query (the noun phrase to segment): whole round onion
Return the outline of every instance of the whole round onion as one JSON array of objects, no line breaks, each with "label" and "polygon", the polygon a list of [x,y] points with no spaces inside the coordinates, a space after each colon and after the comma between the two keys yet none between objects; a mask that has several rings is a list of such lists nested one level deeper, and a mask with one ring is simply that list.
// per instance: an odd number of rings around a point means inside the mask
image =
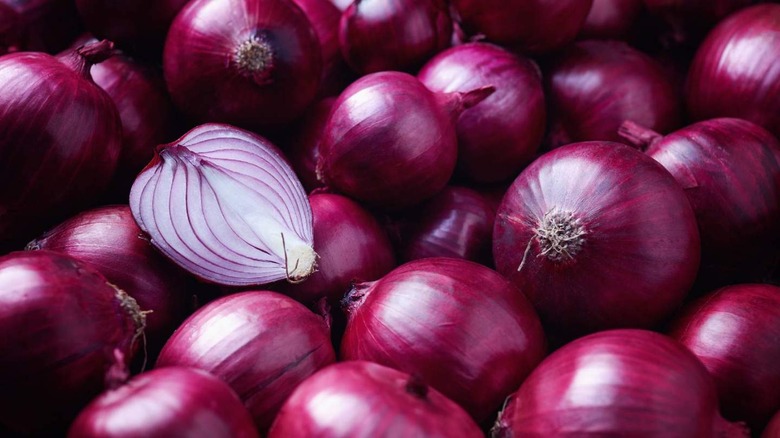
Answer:
[{"label": "whole round onion", "polygon": [[378,364],[364,361],[349,361],[331,365],[319,371],[299,385],[283,406],[269,433],[269,438],[316,436],[372,437],[376,436],[397,437],[476,438],[484,436],[476,424],[462,408],[439,392],[407,374]]},{"label": "whole round onion", "polygon": [[445,258],[428,258],[407,263],[395,269],[378,281],[356,285],[344,301],[348,322],[341,346],[341,360],[368,360],[421,377],[423,381],[460,405],[478,422],[483,421],[500,407],[501,403],[525,378],[545,355],[545,339],[538,318],[524,295],[493,270],[469,261]]},{"label": "whole round onion", "polygon": [[696,120],[718,117],[733,117],[745,119],[761,125],[780,137],[780,69],[776,69],[776,61],[780,56],[780,4],[761,4],[744,9],[728,17],[712,30],[698,49],[690,67],[686,87],[686,103],[691,116]]},{"label": "whole round onion", "polygon": [[325,127],[336,99],[337,98],[325,98],[312,105],[296,125],[296,129],[293,129],[285,152],[290,161],[292,167],[306,190],[311,191],[324,185],[317,178],[316,169],[320,154],[320,145]]},{"label": "whole round onion", "polygon": [[541,79],[538,67],[530,60],[516,55],[495,45],[483,43],[469,43],[453,47],[440,53],[426,63],[418,74],[418,79],[431,91],[443,93],[466,92],[483,86],[493,86],[497,90],[477,106],[463,112],[457,120],[458,158],[456,172],[477,183],[488,183],[506,180],[515,177],[532,158],[541,143],[544,134],[546,114]]},{"label": "whole round onion", "polygon": [[288,0],[193,0],[186,5],[175,18],[168,33],[163,54],[163,70],[168,89],[178,109],[192,118],[200,121],[221,122],[252,128],[284,124],[301,115],[317,94],[322,74],[322,59],[320,42],[307,17],[296,4]]},{"label": "whole round onion", "polygon": [[79,409],[101,392],[110,367],[116,364],[115,352],[129,360],[137,346],[136,342],[143,330],[145,316],[131,297],[111,284],[90,266],[71,257],[49,251],[12,252],[0,259],[0,332],[5,334],[0,341],[0,422],[15,431],[23,433],[57,434],[72,421]]},{"label": "whole round onion", "polygon": [[668,28],[668,34],[661,37],[669,39],[671,43],[694,45],[718,22],[735,11],[756,2],[752,0],[643,0],[647,10],[653,15],[659,17]]},{"label": "whole round onion", "polygon": [[247,407],[261,433],[267,430],[281,406],[294,388],[317,370],[335,361],[335,354],[329,335],[329,328],[326,319],[313,313],[301,304],[286,296],[268,291],[249,291],[222,297],[205,305],[188,318],[166,343],[158,359],[156,367],[185,366],[202,369],[215,375],[230,385]]},{"label": "whole round onion", "polygon": [[22,49],[28,51],[40,51],[50,53],[56,53],[68,47],[71,42],[83,29],[73,0],[0,0],[0,4],[8,5],[18,13],[17,19],[18,27],[20,32]]},{"label": "whole round onion", "polygon": [[254,438],[258,436],[250,415],[236,394],[223,382],[205,371],[182,367],[170,367],[154,370],[138,375],[122,386],[112,388],[95,399],[83,410],[69,428],[68,438],[126,438],[133,437],[166,438],[174,436],[199,436],[215,438]]},{"label": "whole round onion", "polygon": [[485,99],[495,88],[489,87],[462,93],[437,94],[430,91],[415,77],[402,72],[381,72],[367,75],[354,82],[340,95],[333,107],[320,144],[320,156],[317,166],[318,178],[328,186],[358,200],[390,210],[397,210],[412,206],[434,195],[446,185],[455,168],[457,149],[454,121],[461,112]]},{"label": "whole round onion", "polygon": [[111,44],[105,41],[66,52],[57,58],[43,53],[29,52],[11,53],[0,58],[0,243],[7,240],[29,239],[57,220],[89,204],[102,192],[114,173],[121,146],[121,122],[112,99],[91,80],[89,67],[111,55]]},{"label": "whole round onion", "polygon": [[543,155],[523,171],[513,183],[499,208],[493,234],[493,253],[498,272],[508,277],[534,304],[548,333],[566,338],[603,329],[625,327],[649,328],[665,319],[680,305],[692,286],[699,266],[700,244],[695,215],[682,188],[661,165],[641,152],[622,144],[607,142],[583,142],[565,146]]},{"label": "whole round onion", "polygon": [[591,8],[593,0],[521,0],[508,2],[503,0],[453,0],[452,4],[458,15],[465,31],[470,34],[482,34],[489,40],[505,46],[513,46],[523,52],[536,54],[554,51],[563,47],[575,39]]},{"label": "whole round onion", "polygon": [[763,284],[742,284],[724,287],[690,305],[672,323],[670,335],[691,350],[706,367],[715,380],[722,413],[725,417],[732,420],[746,421],[755,431],[761,430],[776,411],[780,410],[780,369],[777,365],[780,359],[780,287]]},{"label": "whole round onion", "polygon": [[443,0],[356,0],[342,14],[339,29],[339,41],[343,57],[354,70],[362,74],[393,70],[409,71],[417,68],[433,55],[449,46],[453,29],[447,2]]},{"label": "whole round onion", "polygon": [[592,6],[578,35],[579,39],[611,39],[626,40],[634,29],[635,25],[643,10],[643,5],[642,0],[593,0]]},{"label": "whole round onion", "polygon": [[629,120],[663,133],[677,128],[680,122],[680,101],[670,77],[654,59],[620,41],[606,41],[593,40],[576,42],[553,62],[546,80],[551,119],[550,146],[555,147],[578,141],[622,141],[617,131],[623,121]]},{"label": "whole round onion", "polygon": [[20,27],[19,24],[19,15],[14,9],[4,3],[0,3],[0,56],[18,48]]},{"label": "whole round onion", "polygon": [[665,336],[645,330],[620,329],[596,333],[573,341],[553,353],[540,364],[511,398],[499,416],[493,431],[493,437],[532,436],[652,436],[675,438],[704,437],[748,437],[740,425],[729,423],[719,416],[717,395],[712,380],[704,368],[687,349]]}]

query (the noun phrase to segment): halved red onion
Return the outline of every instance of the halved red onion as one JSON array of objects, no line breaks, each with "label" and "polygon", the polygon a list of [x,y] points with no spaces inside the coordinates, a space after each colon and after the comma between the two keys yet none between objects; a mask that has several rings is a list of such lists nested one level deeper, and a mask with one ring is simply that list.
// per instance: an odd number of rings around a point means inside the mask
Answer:
[{"label": "halved red onion", "polygon": [[457,120],[458,158],[456,171],[470,180],[480,183],[490,183],[514,178],[531,159],[538,148],[544,135],[546,112],[540,73],[533,61],[516,55],[495,45],[483,43],[470,43],[454,47],[440,53],[424,65],[417,77],[431,91],[442,93],[465,92],[486,86],[493,86],[497,90],[478,105],[463,112]]},{"label": "halved red onion", "polygon": [[320,145],[325,127],[336,98],[326,98],[312,105],[293,129],[285,151],[293,168],[307,192],[324,185],[317,178],[316,168],[320,153]]},{"label": "halved red onion", "polygon": [[425,382],[463,407],[478,422],[484,421],[500,407],[501,403],[525,378],[545,355],[545,340],[539,320],[525,296],[498,273],[481,265],[464,260],[445,258],[428,258],[407,263],[395,269],[378,281],[358,284],[343,301],[349,319],[340,349],[342,360],[366,360],[382,364],[420,377]]},{"label": "halved red onion", "polygon": [[44,52],[54,54],[68,47],[72,41],[82,30],[82,23],[79,19],[74,0],[0,0],[0,3],[10,6],[18,13],[18,24],[21,34],[21,45],[23,50]]},{"label": "halved red onion", "polygon": [[280,151],[264,137],[228,125],[218,124],[204,124],[193,129],[176,141],[158,147],[154,159],[137,178],[130,192],[130,208],[140,228],[151,236],[152,243],[173,261],[201,279],[224,285],[244,285],[265,284],[278,280],[301,281],[314,271],[317,256],[313,249],[313,238],[311,209],[302,186]]},{"label": "halved red onion", "polygon": [[592,6],[578,35],[579,39],[611,39],[626,40],[634,29],[636,21],[640,16],[643,9],[643,4],[642,0],[593,0]]},{"label": "halved red onion", "polygon": [[327,318],[315,314],[293,299],[277,293],[265,291],[250,291],[231,295],[213,301],[200,309],[183,323],[165,345],[156,364],[157,368],[172,366],[187,366],[209,371],[230,385],[247,407],[261,433],[267,430],[285,400],[300,383],[319,369],[336,361],[330,338]]},{"label": "halved red onion", "polygon": [[632,329],[620,329],[596,333],[573,341],[553,353],[540,364],[510,399],[498,418],[492,434],[494,438],[570,436],[613,436],[685,438],[700,437],[747,438],[748,434],[742,425],[727,422],[719,415],[717,395],[712,380],[703,366],[687,349],[670,338],[654,332]]},{"label": "halved red onion", "polygon": [[585,142],[568,145],[551,151],[536,160],[519,175],[506,194],[498,211],[493,236],[493,253],[498,272],[508,277],[534,304],[548,332],[564,339],[590,332],[611,328],[628,327],[649,328],[660,322],[680,306],[694,283],[700,260],[700,241],[694,212],[683,190],[671,174],[652,158],[629,146],[608,142]]},{"label": "halved red onion", "polygon": [[299,385],[282,407],[269,433],[269,438],[310,437],[319,436],[380,437],[478,438],[484,436],[477,425],[462,408],[439,392],[410,375],[378,364],[364,361],[347,361],[328,366],[319,371]]}]

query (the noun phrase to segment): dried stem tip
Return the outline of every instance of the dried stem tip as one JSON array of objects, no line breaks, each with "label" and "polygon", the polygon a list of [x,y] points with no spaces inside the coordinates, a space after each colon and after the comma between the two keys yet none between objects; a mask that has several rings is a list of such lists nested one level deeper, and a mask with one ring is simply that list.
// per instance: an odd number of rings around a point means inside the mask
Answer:
[{"label": "dried stem tip", "polygon": [[242,73],[252,77],[256,80],[268,80],[273,69],[274,65],[274,53],[273,48],[268,38],[262,36],[253,36],[239,45],[235,50],[234,61],[238,68]]},{"label": "dried stem tip", "polygon": [[539,222],[534,231],[542,251],[538,256],[545,256],[550,260],[556,262],[563,262],[571,260],[580,252],[585,242],[585,237],[587,233],[580,220],[570,212],[552,210],[547,212]]}]

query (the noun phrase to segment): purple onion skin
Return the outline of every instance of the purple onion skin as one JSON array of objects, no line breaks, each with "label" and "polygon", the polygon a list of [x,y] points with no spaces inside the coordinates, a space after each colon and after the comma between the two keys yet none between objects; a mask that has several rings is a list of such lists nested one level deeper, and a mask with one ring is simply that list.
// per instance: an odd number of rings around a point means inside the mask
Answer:
[{"label": "purple onion skin", "polygon": [[780,142],[767,131],[752,123],[738,119],[721,118],[696,123],[666,136],[652,143],[646,152],[670,171],[684,189],[696,214],[702,242],[702,280],[711,284],[761,278],[771,270],[772,266],[767,264],[780,241]]},{"label": "purple onion skin", "polygon": [[717,395],[712,380],[705,369],[688,350],[678,343],[658,333],[633,329],[620,329],[601,332],[578,339],[555,351],[540,364],[511,398],[499,417],[493,431],[493,438],[521,436],[660,436],[672,438],[705,437],[748,437],[740,425],[729,423],[719,416]]},{"label": "purple onion skin", "polygon": [[320,154],[320,145],[325,127],[336,99],[332,98],[325,98],[312,105],[298,123],[297,128],[293,130],[286,149],[286,153],[292,167],[306,190],[310,192],[315,189],[324,186],[317,178],[316,169]]},{"label": "purple onion skin", "polygon": [[416,69],[428,59],[450,45],[453,27],[446,0],[357,0],[342,13],[339,29],[339,41],[343,57],[356,72],[363,74],[385,71],[411,71]]},{"label": "purple onion skin", "polygon": [[715,380],[722,413],[729,420],[744,421],[755,431],[761,430],[776,411],[780,410],[780,369],[777,365],[780,361],[780,297],[780,287],[763,284],[743,284],[724,287],[688,306],[672,323],[669,335],[691,350],[706,367]]},{"label": "purple onion skin", "polygon": [[514,47],[524,53],[541,54],[560,49],[575,39],[591,8],[592,0],[529,0],[508,2],[501,0],[453,0],[453,6],[460,18],[463,29],[469,34],[482,34],[490,41],[506,46]]},{"label": "purple onion skin", "polygon": [[256,426],[261,433],[266,432],[283,403],[296,386],[319,369],[335,361],[335,353],[330,339],[327,321],[290,298],[277,293],[265,291],[249,291],[226,296],[211,302],[198,310],[186,320],[167,342],[158,359],[155,367],[184,366],[202,369],[213,374],[229,384],[242,400],[252,416]]},{"label": "purple onion skin", "polygon": [[53,54],[65,49],[82,31],[83,26],[80,20],[73,0],[0,0],[2,4],[9,6],[18,13],[18,24],[21,34],[21,48],[26,51],[39,51]]},{"label": "purple onion skin", "polygon": [[165,438],[177,436],[199,436],[215,438],[256,438],[258,435],[251,417],[239,398],[225,383],[205,371],[182,367],[170,367],[154,370],[138,375],[122,386],[107,391],[91,402],[79,415],[70,427],[67,437],[74,438],[125,438],[134,437]]},{"label": "purple onion skin", "polygon": [[18,13],[12,8],[4,3],[0,3],[0,56],[18,48],[19,40],[19,33],[20,29],[19,22],[20,19]]},{"label": "purple onion skin", "polygon": [[718,117],[733,117],[748,120],[760,125],[772,132],[776,136],[780,136],[780,71],[776,67],[776,62],[780,55],[780,4],[761,4],[744,9],[728,17],[710,32],[699,48],[692,62],[686,85],[686,103],[691,117],[696,121]]},{"label": "purple onion skin", "polygon": [[639,17],[643,10],[643,5],[642,0],[593,0],[593,4],[578,35],[578,39],[608,39],[625,40],[629,38]]},{"label": "purple onion skin", "polygon": [[469,261],[444,258],[429,258],[411,262],[397,268],[376,282],[359,284],[344,301],[347,306],[348,322],[341,346],[341,360],[367,360],[419,376],[428,384],[463,407],[478,422],[484,421],[500,407],[502,401],[518,386],[545,355],[545,338],[537,316],[524,295],[493,270]]},{"label": "purple onion skin", "polygon": [[776,438],[780,437],[780,410],[774,416],[762,433],[761,438]]},{"label": "purple onion skin", "polygon": [[145,337],[152,350],[159,350],[186,315],[188,304],[188,291],[189,283],[182,272],[157,252],[136,224],[127,205],[116,205],[97,208],[77,214],[28,244],[28,249],[56,251],[90,264],[112,283],[126,292],[137,301],[142,310],[147,311]]},{"label": "purple onion skin", "polygon": [[568,145],[543,155],[523,171],[510,187],[499,208],[493,234],[493,254],[497,269],[526,294],[537,310],[548,334],[565,339],[600,330],[625,327],[649,328],[659,323],[681,305],[692,286],[699,266],[700,242],[694,213],[683,190],[661,165],[637,150],[622,144],[606,142],[585,142]]},{"label": "purple onion skin", "polygon": [[269,433],[269,438],[279,438],[313,436],[388,437],[474,438],[484,437],[477,425],[462,408],[439,392],[416,380],[410,375],[378,364],[364,361],[349,361],[335,364],[321,370],[302,383],[293,393],[282,408]]},{"label": "purple onion skin", "polygon": [[442,52],[426,63],[418,74],[418,79],[433,92],[465,92],[484,86],[494,86],[496,91],[478,105],[463,112],[457,120],[456,127],[458,142],[458,160],[456,172],[471,181],[478,183],[492,183],[513,178],[529,162],[540,145],[544,133],[546,114],[543,90],[538,67],[530,60],[516,55],[495,45],[483,43],[467,43]]},{"label": "purple onion skin", "polygon": [[622,141],[617,132],[623,121],[629,120],[665,134],[680,125],[681,104],[671,79],[658,63],[647,55],[622,42],[593,40],[578,42],[565,51],[554,61],[546,78],[546,88],[550,106],[550,147],[556,147],[578,141]]},{"label": "purple onion skin", "polygon": [[301,302],[307,304],[314,303],[324,296],[331,302],[337,303],[350,289],[353,283],[377,280],[395,267],[395,257],[392,245],[384,230],[375,218],[358,204],[346,197],[340,195],[323,193],[309,195],[312,210],[314,229],[314,250],[319,256],[316,272],[303,282],[296,284],[285,283],[281,291]]},{"label": "purple onion skin", "polygon": [[0,330],[4,335],[0,340],[0,388],[0,423],[16,432],[58,435],[72,420],[81,408],[102,390],[107,371],[114,362],[113,353],[115,349],[129,359],[133,354],[139,329],[143,328],[143,318],[134,302],[110,284],[92,267],[68,256],[48,251],[14,252],[0,258]]}]

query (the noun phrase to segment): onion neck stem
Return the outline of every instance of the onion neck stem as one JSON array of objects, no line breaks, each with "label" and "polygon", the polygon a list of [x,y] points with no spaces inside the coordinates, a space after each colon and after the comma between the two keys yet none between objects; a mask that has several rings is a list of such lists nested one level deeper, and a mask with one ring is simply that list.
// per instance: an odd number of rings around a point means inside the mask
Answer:
[{"label": "onion neck stem", "polygon": [[100,63],[111,57],[115,54],[114,45],[111,41],[105,40],[94,42],[86,44],[76,49],[64,53],[58,56],[59,60],[70,68],[84,77],[91,79],[90,70],[93,65]]},{"label": "onion neck stem", "polygon": [[630,146],[633,146],[644,152],[651,145],[662,138],[662,135],[650,129],[629,120],[625,120],[618,129],[618,135],[627,141]]}]

